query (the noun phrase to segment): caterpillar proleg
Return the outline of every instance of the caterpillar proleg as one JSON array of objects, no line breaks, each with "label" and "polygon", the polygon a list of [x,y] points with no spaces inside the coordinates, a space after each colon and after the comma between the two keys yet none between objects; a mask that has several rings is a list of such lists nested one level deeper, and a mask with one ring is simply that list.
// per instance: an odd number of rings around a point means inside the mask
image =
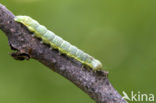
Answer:
[{"label": "caterpillar proleg", "polygon": [[60,37],[55,34],[47,29],[45,26],[41,25],[35,20],[28,16],[16,16],[14,20],[17,22],[24,24],[28,29],[29,31],[33,32],[35,36],[41,39],[42,39],[43,43],[49,44],[52,48],[58,49],[62,54],[65,54],[77,60],[83,64],[87,66],[88,66],[94,70],[98,70],[102,68],[102,65],[100,61],[94,58],[81,50],[76,47],[72,45],[68,42],[64,40]]}]

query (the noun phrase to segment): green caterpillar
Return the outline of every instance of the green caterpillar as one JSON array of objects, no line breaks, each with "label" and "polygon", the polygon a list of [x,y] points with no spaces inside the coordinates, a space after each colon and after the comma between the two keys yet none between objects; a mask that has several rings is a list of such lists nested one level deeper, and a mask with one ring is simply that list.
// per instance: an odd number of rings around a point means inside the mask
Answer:
[{"label": "green caterpillar", "polygon": [[52,32],[48,30],[45,26],[41,25],[35,20],[28,16],[17,16],[13,19],[17,22],[24,24],[28,29],[29,30],[32,32],[34,32],[34,35],[39,38],[41,38],[44,43],[48,44],[52,47],[59,50],[59,52],[60,52],[69,56],[70,57],[71,57],[77,60],[83,64],[87,66],[88,66],[94,70],[100,70],[102,67],[102,65],[100,61],[94,58],[81,50],[76,47],[72,45],[68,42],[64,40],[63,39]]}]

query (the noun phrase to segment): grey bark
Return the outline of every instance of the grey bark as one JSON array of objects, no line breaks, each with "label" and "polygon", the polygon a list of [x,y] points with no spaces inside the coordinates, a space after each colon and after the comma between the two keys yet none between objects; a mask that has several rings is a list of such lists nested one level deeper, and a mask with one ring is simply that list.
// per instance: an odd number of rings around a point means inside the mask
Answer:
[{"label": "grey bark", "polygon": [[72,82],[86,93],[94,100],[98,103],[126,103],[126,102],[121,96],[112,86],[107,77],[108,73],[104,71],[100,71],[96,72],[85,68],[84,66],[83,68],[81,63],[65,55],[60,55],[58,51],[54,49],[50,50],[48,45],[42,44],[41,44],[39,39],[32,37],[32,33],[28,31],[26,27],[25,26],[14,21],[14,14],[1,4],[0,5],[0,29],[5,33],[8,38],[8,39],[11,49],[12,49],[17,51],[11,55],[16,59],[20,60],[32,58],[39,61],[40,62],[48,67],[55,72],[63,76]]}]

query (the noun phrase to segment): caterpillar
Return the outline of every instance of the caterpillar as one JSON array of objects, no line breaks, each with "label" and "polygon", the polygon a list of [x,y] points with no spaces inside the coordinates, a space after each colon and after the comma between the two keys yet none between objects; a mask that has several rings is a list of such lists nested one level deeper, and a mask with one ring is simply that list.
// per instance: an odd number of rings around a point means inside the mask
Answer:
[{"label": "caterpillar", "polygon": [[82,63],[83,65],[88,66],[92,69],[96,71],[96,70],[100,70],[102,67],[102,63],[98,60],[89,55],[76,47],[76,46],[71,45],[70,43],[64,40],[60,37],[55,34],[51,31],[46,28],[45,26],[41,25],[35,20],[28,16],[17,16],[13,19],[17,22],[21,23],[27,27],[29,31],[33,32],[36,37],[41,39],[43,42],[44,43],[49,44],[51,47],[56,49],[60,51],[59,52],[75,59]]}]

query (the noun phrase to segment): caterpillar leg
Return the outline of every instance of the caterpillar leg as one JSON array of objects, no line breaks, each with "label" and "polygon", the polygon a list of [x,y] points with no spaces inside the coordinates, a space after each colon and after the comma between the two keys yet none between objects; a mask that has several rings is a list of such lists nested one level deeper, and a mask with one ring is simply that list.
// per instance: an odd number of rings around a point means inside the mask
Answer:
[{"label": "caterpillar leg", "polygon": [[35,34],[32,34],[32,37],[35,37]]},{"label": "caterpillar leg", "polygon": [[82,71],[85,66],[84,65],[84,64],[82,64],[81,69]]},{"label": "caterpillar leg", "polygon": [[52,50],[52,47],[51,47],[48,49]]},{"label": "caterpillar leg", "polygon": [[60,56],[61,55],[63,54],[59,51],[58,50]]},{"label": "caterpillar leg", "polygon": [[84,63],[83,65],[82,63],[81,70],[83,70],[83,68],[89,71],[92,70],[88,65],[87,67]]},{"label": "caterpillar leg", "polygon": [[41,44],[43,44],[43,41],[40,41]]}]

